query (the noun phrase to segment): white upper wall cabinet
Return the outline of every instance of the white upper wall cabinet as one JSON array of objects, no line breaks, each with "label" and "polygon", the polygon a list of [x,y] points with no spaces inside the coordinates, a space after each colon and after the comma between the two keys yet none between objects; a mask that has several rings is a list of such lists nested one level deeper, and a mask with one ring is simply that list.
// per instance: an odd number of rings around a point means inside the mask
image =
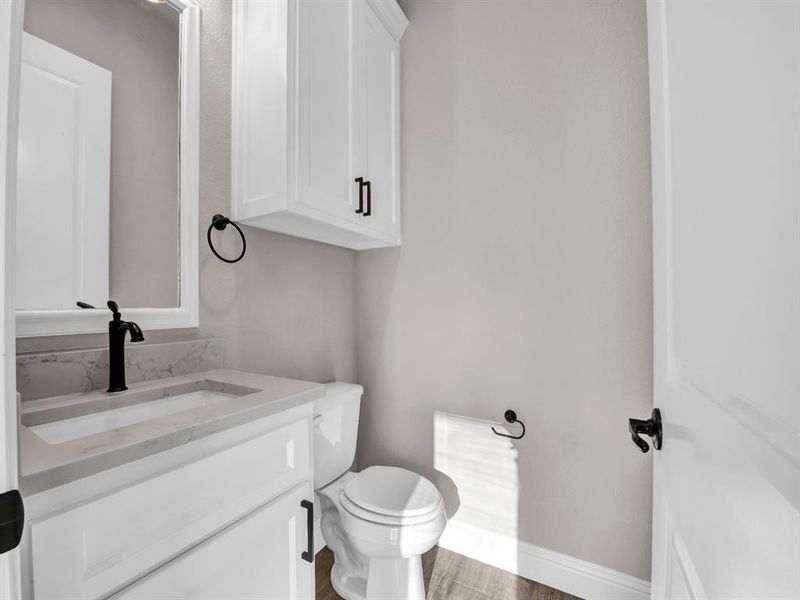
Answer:
[{"label": "white upper wall cabinet", "polygon": [[233,37],[232,218],[244,224],[359,250],[401,244],[399,154],[399,43],[408,22],[395,0],[235,0]]}]

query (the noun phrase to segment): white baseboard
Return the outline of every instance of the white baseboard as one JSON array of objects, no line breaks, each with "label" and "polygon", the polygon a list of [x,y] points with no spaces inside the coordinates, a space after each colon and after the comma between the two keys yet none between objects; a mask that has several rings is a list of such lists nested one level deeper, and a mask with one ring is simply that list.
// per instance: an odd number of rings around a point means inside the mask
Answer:
[{"label": "white baseboard", "polygon": [[587,600],[650,600],[650,582],[592,563],[491,532],[457,521],[450,521],[438,545],[447,549]]}]

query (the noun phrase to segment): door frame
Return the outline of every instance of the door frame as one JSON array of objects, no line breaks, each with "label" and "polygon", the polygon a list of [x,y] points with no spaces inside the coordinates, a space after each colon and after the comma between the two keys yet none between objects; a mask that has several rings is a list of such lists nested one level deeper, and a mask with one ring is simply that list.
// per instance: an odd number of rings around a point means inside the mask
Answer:
[{"label": "door frame", "polygon": [[[17,134],[18,119],[19,77],[24,8],[24,0],[5,0],[0,3],[0,224],[0,309],[2,313],[0,320],[0,333],[2,337],[2,359],[0,363],[0,434],[2,438],[0,445],[0,492],[18,487],[18,445],[17,440],[18,402],[16,388],[16,356],[14,268],[15,260]],[[0,556],[0,598],[20,598],[20,565],[19,548]]]},{"label": "door frame", "polygon": [[[668,268],[668,244],[670,224],[668,207],[670,163],[669,108],[666,98],[669,89],[664,14],[666,7],[662,0],[648,0],[646,5],[650,96],[652,205],[653,265],[653,346],[654,406],[664,407],[667,403],[667,391],[662,383],[667,381],[669,372],[669,341],[666,334],[670,329],[668,320],[670,315],[667,303],[670,283],[667,279]],[[666,597],[668,575],[666,568],[670,540],[666,539],[671,526],[667,521],[670,515],[662,504],[663,494],[659,487],[660,453],[655,452],[653,459],[653,493],[651,594],[654,599]]]}]

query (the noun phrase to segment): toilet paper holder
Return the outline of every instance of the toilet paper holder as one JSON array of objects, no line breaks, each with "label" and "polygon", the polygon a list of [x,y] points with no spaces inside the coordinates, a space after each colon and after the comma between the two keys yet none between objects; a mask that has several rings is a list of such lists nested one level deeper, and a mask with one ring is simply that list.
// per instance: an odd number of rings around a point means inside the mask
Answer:
[{"label": "toilet paper holder", "polygon": [[525,434],[526,430],[524,423],[518,420],[516,412],[511,409],[505,410],[504,416],[505,420],[510,424],[518,423],[522,428],[522,432],[518,435],[513,435],[500,432],[496,430],[494,426],[491,427],[493,433],[499,436],[517,440],[522,438]]}]

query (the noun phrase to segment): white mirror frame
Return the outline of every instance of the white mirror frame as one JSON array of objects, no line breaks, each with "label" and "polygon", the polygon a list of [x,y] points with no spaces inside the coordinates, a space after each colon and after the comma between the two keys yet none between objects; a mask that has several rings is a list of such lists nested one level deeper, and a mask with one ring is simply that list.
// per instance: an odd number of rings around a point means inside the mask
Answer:
[{"label": "white mirror frame", "polygon": [[[175,308],[135,308],[121,307],[124,318],[135,321],[144,330],[198,327],[199,321],[198,231],[199,195],[199,80],[200,58],[200,9],[196,0],[167,0],[168,4],[180,13],[180,146],[179,185],[180,234],[180,287],[179,306]],[[110,317],[108,308],[92,309],[38,310],[16,310],[16,337],[35,337],[106,332]]]}]

